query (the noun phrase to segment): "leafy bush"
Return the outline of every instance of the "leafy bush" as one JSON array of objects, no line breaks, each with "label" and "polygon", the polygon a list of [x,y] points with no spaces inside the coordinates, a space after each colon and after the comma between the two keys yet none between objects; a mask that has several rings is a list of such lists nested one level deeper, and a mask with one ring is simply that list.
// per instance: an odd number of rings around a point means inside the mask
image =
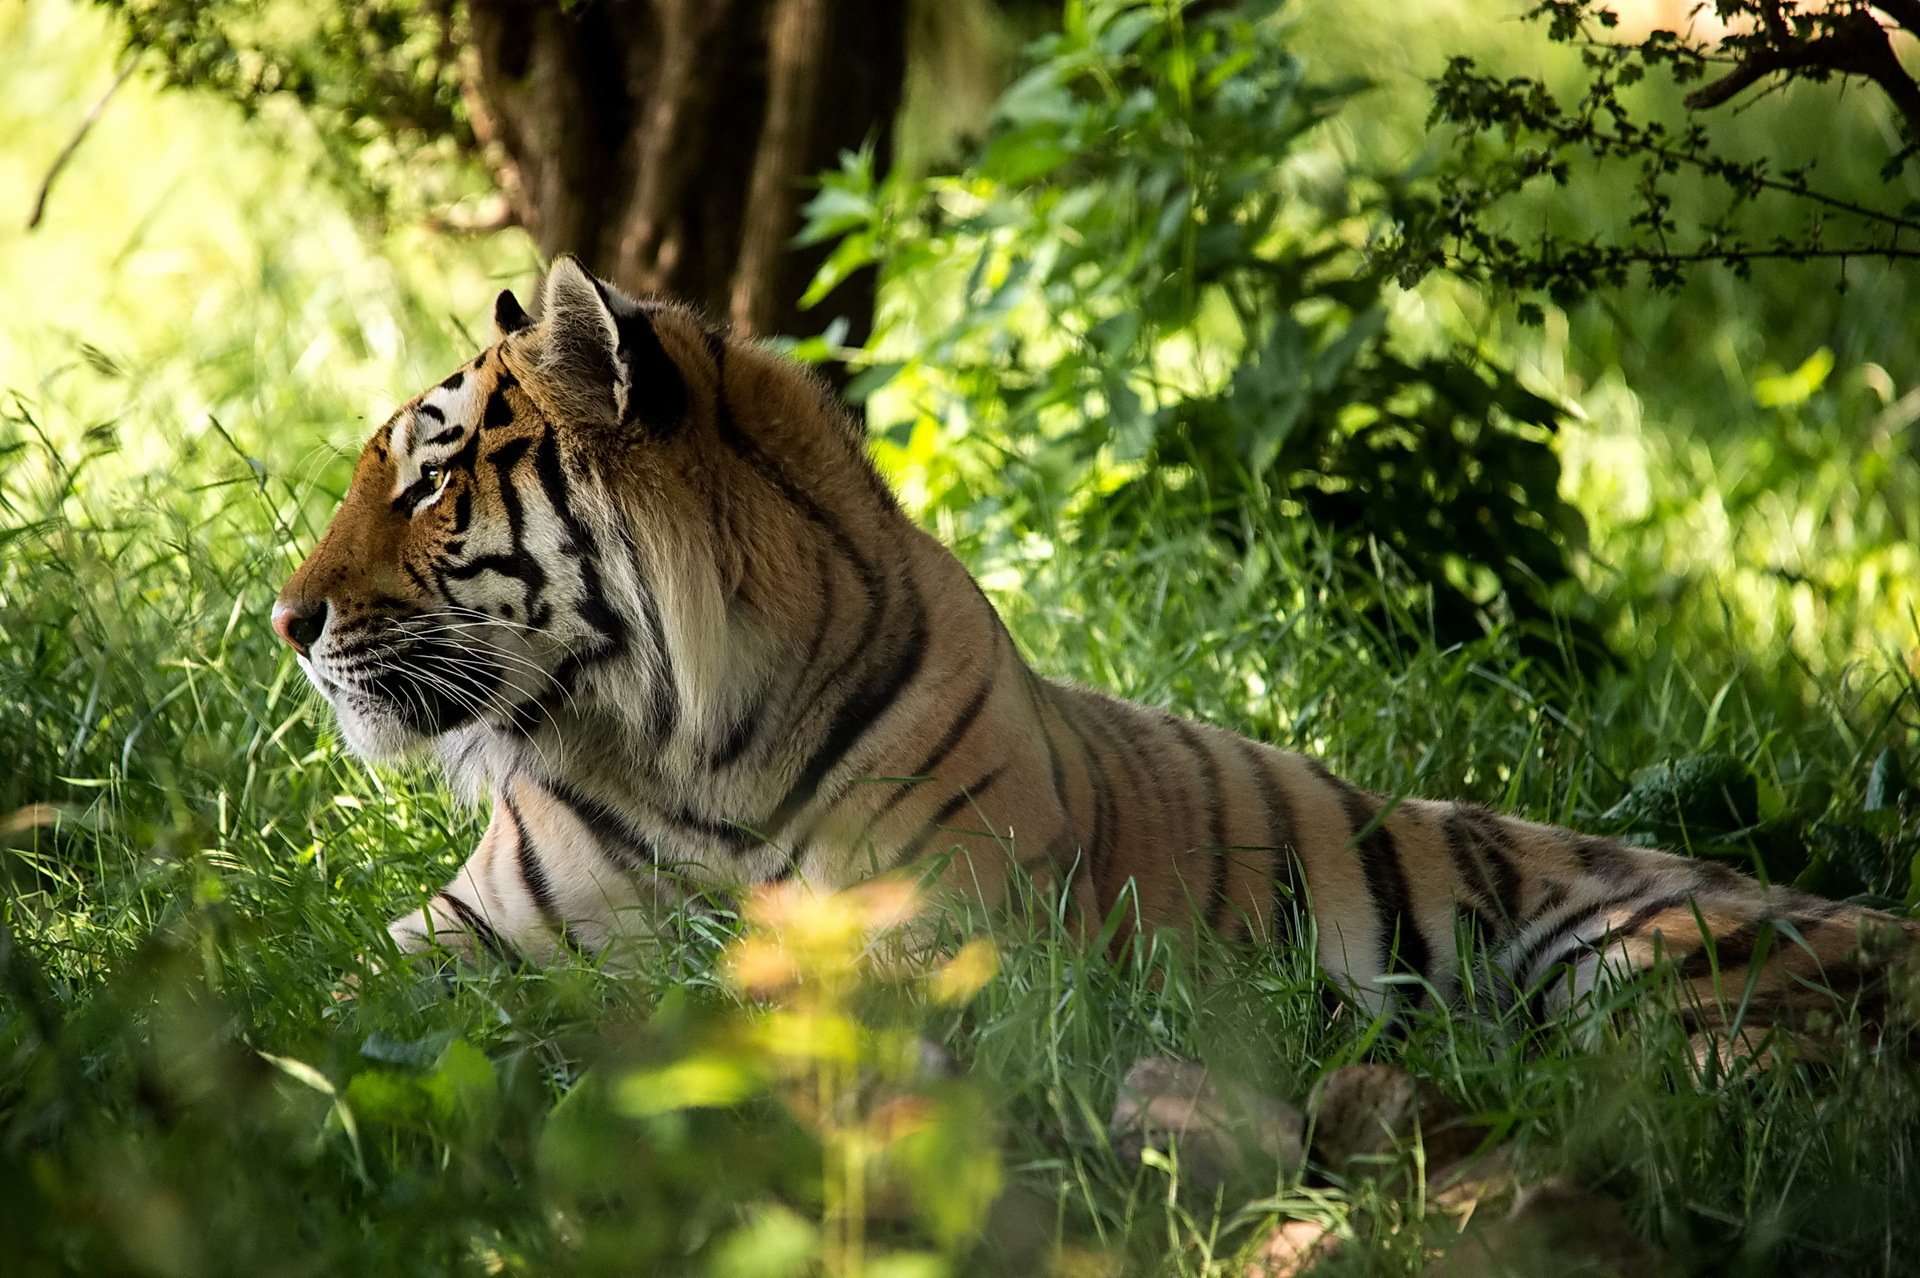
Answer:
[{"label": "leafy bush", "polygon": [[811,204],[807,240],[840,240],[810,295],[817,300],[857,267],[879,261],[886,273],[886,313],[851,394],[869,400],[872,421],[925,479],[927,501],[1012,530],[1054,532],[1062,519],[1130,522],[1165,506],[1141,500],[1148,492],[1179,491],[1191,516],[1271,503],[1330,532],[1337,558],[1374,572],[1381,548],[1432,592],[1433,628],[1448,642],[1479,633],[1495,600],[1523,620],[1542,620],[1578,596],[1569,561],[1584,539],[1581,517],[1558,493],[1560,469],[1551,445],[1558,410],[1493,358],[1407,323],[1390,275],[1368,249],[1393,212],[1401,176],[1366,174],[1337,161],[1315,132],[1334,113],[1358,109],[1357,83],[1316,81],[1290,49],[1272,3],[1196,7],[1102,0],[1068,7],[1064,29],[1032,45],[1026,70],[996,104],[989,138],[957,173],[879,183],[865,157],[850,157]]}]

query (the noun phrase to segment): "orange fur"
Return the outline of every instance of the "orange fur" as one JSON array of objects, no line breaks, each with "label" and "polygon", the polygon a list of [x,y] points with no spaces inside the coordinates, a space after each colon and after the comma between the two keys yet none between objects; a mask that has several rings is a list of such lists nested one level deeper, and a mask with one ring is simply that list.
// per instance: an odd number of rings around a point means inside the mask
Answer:
[{"label": "orange fur", "polygon": [[[942,864],[948,885],[995,903],[1016,867],[1064,890],[1093,926],[1123,902],[1141,927],[1187,927],[1197,917],[1228,936],[1317,946],[1319,961],[1362,1003],[1379,1004],[1397,976],[1416,978],[1444,999],[1458,987],[1456,928],[1470,921],[1491,963],[1544,1008],[1562,1006],[1605,977],[1672,958],[1688,991],[1710,1003],[1747,964],[1770,919],[1789,922],[1802,941],[1777,936],[1758,986],[1776,1012],[1813,980],[1856,981],[1862,928],[1911,939],[1912,924],[1750,882],[1719,867],[1438,801],[1382,798],[1335,780],[1308,758],[1035,675],[960,562],[904,516],[866,458],[857,430],[815,379],[779,356],[711,329],[684,308],[630,302],[563,259],[550,274],[540,323],[508,332],[459,377],[409,404],[367,444],[340,514],[282,594],[277,614],[359,746],[371,753],[437,748],[454,778],[493,795],[494,819],[467,869],[394,933],[410,949],[441,942],[543,952],[564,941],[600,950],[644,931],[658,901],[684,883],[733,885],[797,875],[827,889],[912,863]],[[421,618],[466,617],[437,636]]]}]

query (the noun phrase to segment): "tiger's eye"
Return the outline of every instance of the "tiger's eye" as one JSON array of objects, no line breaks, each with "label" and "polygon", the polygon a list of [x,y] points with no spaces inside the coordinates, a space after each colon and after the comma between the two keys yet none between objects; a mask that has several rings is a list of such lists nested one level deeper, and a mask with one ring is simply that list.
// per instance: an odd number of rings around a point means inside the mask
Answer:
[{"label": "tiger's eye", "polygon": [[423,481],[437,485],[444,482],[448,471],[444,465],[425,465],[420,468],[419,476]]}]

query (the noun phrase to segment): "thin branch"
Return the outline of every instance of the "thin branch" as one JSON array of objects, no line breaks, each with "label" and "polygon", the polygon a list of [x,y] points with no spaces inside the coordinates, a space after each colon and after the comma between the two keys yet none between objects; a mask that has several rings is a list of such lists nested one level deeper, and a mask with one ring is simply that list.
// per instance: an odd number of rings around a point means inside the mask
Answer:
[{"label": "thin branch", "polygon": [[1872,5],[1888,15],[1902,28],[1916,37],[1920,37],[1920,0],[1871,0]]},{"label": "thin branch", "polygon": [[[1798,262],[1863,259],[1898,260],[1920,260],[1920,247],[1853,245],[1839,248],[1799,247],[1701,249],[1678,252],[1619,249],[1607,251],[1605,266],[1682,266],[1706,264],[1732,265],[1746,261],[1783,260]],[[1484,254],[1440,253],[1438,259],[1446,269],[1489,278],[1517,274],[1512,262],[1494,262]],[[1555,272],[1547,272],[1535,282],[1517,285],[1522,288],[1542,287]],[[1538,258],[1532,265],[1536,270],[1552,264]],[[1519,271],[1525,271],[1528,265],[1520,264]]]},{"label": "thin branch", "polygon": [[1920,138],[1920,87],[1906,72],[1892,48],[1885,28],[1865,9],[1856,9],[1834,16],[1826,34],[1804,42],[1788,33],[1775,5],[1768,2],[1761,8],[1776,44],[1745,56],[1730,74],[1689,94],[1684,101],[1690,109],[1709,109],[1721,105],[1754,83],[1775,75],[1820,70],[1861,76],[1876,82],[1903,117],[1910,137]]},{"label": "thin branch", "polygon": [[[1920,220],[1869,207],[1818,191],[1804,184],[1755,174],[1742,180],[1756,188],[1788,195],[1894,229],[1920,231]],[[1602,143],[1622,152],[1641,153],[1703,169],[1709,168],[1712,162],[1681,149],[1650,144],[1594,127],[1581,131],[1558,129],[1554,133],[1565,143],[1592,141]]]},{"label": "thin branch", "polygon": [[43,218],[47,201],[54,183],[103,113],[109,102],[130,77],[137,64],[137,58],[130,58],[112,83],[87,112],[73,135],[52,162],[40,186],[26,225],[28,231],[37,228]]},{"label": "thin branch", "polygon": [[1799,43],[1792,34],[1782,14],[1779,0],[1761,0],[1760,7],[1763,23],[1772,38],[1783,47],[1791,46]]}]

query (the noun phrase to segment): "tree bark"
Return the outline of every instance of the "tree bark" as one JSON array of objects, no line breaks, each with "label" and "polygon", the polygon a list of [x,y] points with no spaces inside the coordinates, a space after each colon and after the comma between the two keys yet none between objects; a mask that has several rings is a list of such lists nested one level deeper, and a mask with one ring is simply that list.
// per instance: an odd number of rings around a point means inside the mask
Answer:
[{"label": "tree bark", "polygon": [[814,335],[839,317],[849,321],[849,342],[862,342],[872,328],[873,280],[853,279],[810,313],[796,307],[825,250],[790,248],[811,177],[870,139],[885,166],[906,68],[905,0],[586,0],[563,8],[556,0],[467,0],[463,89],[474,130],[515,213],[545,255],[574,252],[596,271],[635,293],[677,296],[752,334]]}]

